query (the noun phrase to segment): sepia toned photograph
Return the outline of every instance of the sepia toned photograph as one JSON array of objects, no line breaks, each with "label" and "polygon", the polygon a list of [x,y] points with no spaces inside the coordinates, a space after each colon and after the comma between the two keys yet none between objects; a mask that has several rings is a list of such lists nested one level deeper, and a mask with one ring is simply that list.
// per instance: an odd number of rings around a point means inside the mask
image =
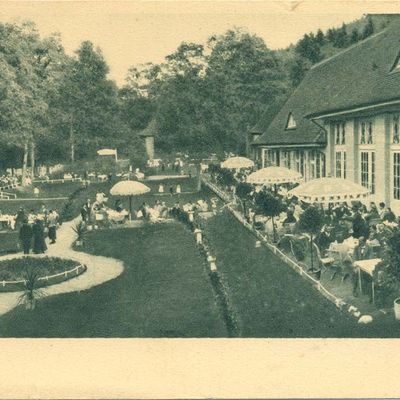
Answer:
[{"label": "sepia toned photograph", "polygon": [[267,12],[229,12],[229,8],[207,11],[208,6],[169,12],[170,3],[159,4],[159,10],[144,3],[80,2],[74,9],[69,2],[3,2],[0,11],[0,338],[399,338],[400,332],[400,14],[370,13],[360,9],[319,13],[295,13],[295,2],[283,14]]}]

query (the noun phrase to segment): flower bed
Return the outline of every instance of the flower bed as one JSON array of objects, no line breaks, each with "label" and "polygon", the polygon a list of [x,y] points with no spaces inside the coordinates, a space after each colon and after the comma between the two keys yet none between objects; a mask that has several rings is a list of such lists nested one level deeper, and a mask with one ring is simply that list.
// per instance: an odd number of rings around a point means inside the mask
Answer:
[{"label": "flower bed", "polygon": [[36,287],[42,287],[47,286],[61,282],[77,276],[83,273],[87,268],[77,261],[69,259],[65,259],[53,257],[35,256],[24,256],[2,261],[0,261],[0,292],[19,291],[24,289],[25,281],[28,271],[33,271],[37,274],[36,281]]}]

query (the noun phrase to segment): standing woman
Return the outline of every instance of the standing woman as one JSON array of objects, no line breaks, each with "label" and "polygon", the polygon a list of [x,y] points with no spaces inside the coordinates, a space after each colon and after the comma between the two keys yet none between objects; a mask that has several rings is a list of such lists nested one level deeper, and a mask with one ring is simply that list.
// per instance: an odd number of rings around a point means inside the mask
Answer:
[{"label": "standing woman", "polygon": [[27,219],[25,219],[22,223],[22,225],[19,231],[19,238],[21,242],[23,249],[24,254],[29,254],[30,252],[32,239],[33,231],[32,233],[32,228],[28,223]]},{"label": "standing woman", "polygon": [[58,215],[55,210],[51,210],[48,217],[48,226],[49,230],[48,235],[50,240],[50,244],[54,244],[56,241],[56,231],[58,220]]},{"label": "standing woman", "polygon": [[47,249],[47,247],[45,241],[44,228],[42,220],[38,219],[34,222],[33,229],[33,250],[35,254],[40,254],[44,253]]}]

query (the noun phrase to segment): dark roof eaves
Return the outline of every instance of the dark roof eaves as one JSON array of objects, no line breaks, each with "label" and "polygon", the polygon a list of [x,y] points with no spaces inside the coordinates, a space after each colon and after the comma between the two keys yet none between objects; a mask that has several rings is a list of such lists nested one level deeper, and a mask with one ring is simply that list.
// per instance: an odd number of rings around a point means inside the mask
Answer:
[{"label": "dark roof eaves", "polygon": [[352,113],[356,110],[360,108],[368,108],[384,106],[388,103],[396,101],[400,101],[400,96],[395,96],[397,97],[389,98],[386,100],[378,102],[372,102],[355,104],[350,108],[346,108],[328,109],[305,115],[304,118],[312,120],[312,119],[316,119],[323,116],[328,114],[343,113]]}]

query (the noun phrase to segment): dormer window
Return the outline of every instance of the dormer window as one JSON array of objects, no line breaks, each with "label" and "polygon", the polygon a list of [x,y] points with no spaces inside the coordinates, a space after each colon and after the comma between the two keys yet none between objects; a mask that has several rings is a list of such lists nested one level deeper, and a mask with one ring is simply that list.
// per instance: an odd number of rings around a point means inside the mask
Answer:
[{"label": "dormer window", "polygon": [[296,122],[292,113],[290,113],[288,117],[288,119],[286,129],[292,129],[296,128]]}]

